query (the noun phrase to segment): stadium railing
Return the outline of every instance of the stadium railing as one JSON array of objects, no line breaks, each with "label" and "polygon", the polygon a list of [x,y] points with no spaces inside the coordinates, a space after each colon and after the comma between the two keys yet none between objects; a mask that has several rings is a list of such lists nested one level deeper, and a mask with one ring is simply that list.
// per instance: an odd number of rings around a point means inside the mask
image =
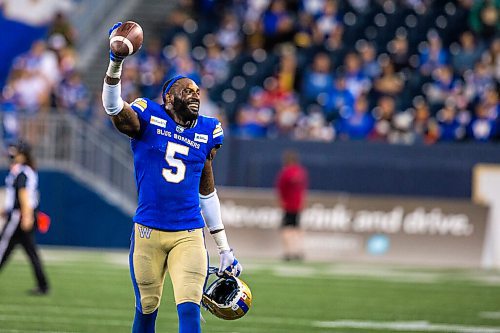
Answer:
[{"label": "stadium railing", "polygon": [[[136,205],[136,192],[134,178],[133,161],[127,139],[104,129],[97,128],[85,122],[74,116],[66,114],[42,113],[31,116],[22,115],[17,118],[20,137],[33,145],[33,149],[38,165],[42,169],[53,169],[63,171],[83,182],[111,203],[122,209],[126,213],[132,216]],[[7,160],[3,158],[0,166],[7,167]],[[3,146],[7,145],[6,139],[2,139]]]}]

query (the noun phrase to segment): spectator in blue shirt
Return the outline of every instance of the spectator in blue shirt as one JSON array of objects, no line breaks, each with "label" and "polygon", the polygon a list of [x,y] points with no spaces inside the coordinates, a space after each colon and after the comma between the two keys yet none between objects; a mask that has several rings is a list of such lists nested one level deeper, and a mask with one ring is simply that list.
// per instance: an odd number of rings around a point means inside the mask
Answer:
[{"label": "spectator in blue shirt", "polygon": [[495,119],[499,120],[500,112],[500,86],[491,85],[485,92],[482,97],[481,103],[486,109],[488,113],[488,118]]},{"label": "spectator in blue shirt", "polygon": [[260,89],[254,89],[251,93],[249,102],[239,109],[236,116],[236,121],[235,134],[244,138],[263,138],[267,136],[268,129],[273,123],[275,115],[275,111],[265,103],[264,92]]},{"label": "spectator in blue shirt", "polygon": [[443,48],[441,39],[435,30],[428,33],[428,39],[426,45],[423,49],[420,55],[420,71],[423,75],[428,76],[437,68],[447,63],[448,57],[446,50]]},{"label": "spectator in blue shirt", "polygon": [[363,72],[361,65],[361,61],[359,55],[356,53],[352,52],[347,54],[344,60],[345,69],[346,83],[348,89],[353,95],[356,98],[362,94],[367,93],[371,87],[371,82],[367,76]]},{"label": "spectator in blue shirt", "polygon": [[335,120],[341,116],[346,117],[352,115],[354,104],[355,99],[351,92],[347,89],[346,85],[346,81],[343,73],[339,73],[335,80],[335,84],[329,92],[325,103],[324,112],[325,118],[329,121]]},{"label": "spectator in blue shirt", "polygon": [[323,9],[320,14],[315,17],[315,26],[314,26],[318,42],[322,44],[326,44],[329,39],[334,35],[337,29],[342,29],[342,25],[341,20],[339,17],[338,9],[338,5],[336,0],[327,0],[324,5]]},{"label": "spectator in blue shirt", "polygon": [[486,63],[479,61],[481,62],[477,62],[472,71],[467,71],[464,75],[466,86],[466,90],[472,95],[471,99],[479,99],[485,93],[487,89],[495,84],[495,80],[494,75]]},{"label": "spectator in blue shirt", "polygon": [[466,132],[465,128],[462,126],[456,117],[456,111],[455,106],[450,103],[448,103],[445,107],[440,110],[437,115],[438,125],[438,141],[443,142],[450,142],[462,140],[465,136]]},{"label": "spectator in blue shirt", "polygon": [[317,53],[314,58],[310,69],[306,71],[303,79],[302,90],[302,96],[307,104],[316,103],[319,95],[323,93],[325,94],[329,92],[333,84],[333,76],[331,72],[331,61],[329,57],[326,53]]},{"label": "spectator in blue shirt", "polygon": [[363,95],[356,100],[354,107],[354,113],[348,117],[340,119],[337,124],[337,132],[339,139],[360,140],[366,139],[373,129],[374,125],[374,120],[370,112],[368,102],[365,96]]},{"label": "spectator in blue shirt", "polygon": [[362,68],[363,74],[372,80],[378,77],[381,73],[381,68],[380,64],[377,60],[377,55],[376,50],[373,44],[365,42],[361,45],[360,50],[361,57],[362,63]]},{"label": "spectator in blue shirt", "polygon": [[440,66],[433,74],[433,80],[427,87],[425,92],[428,100],[431,106],[435,109],[434,112],[438,110],[436,108],[441,107],[447,99],[451,96],[454,91],[458,86],[457,80],[455,80],[452,68],[449,66]]},{"label": "spectator in blue shirt", "polygon": [[286,1],[282,0],[272,0],[268,9],[264,13],[262,20],[262,31],[266,40],[266,48],[272,48],[276,44],[292,37],[293,29],[293,20],[291,14],[288,10]]}]

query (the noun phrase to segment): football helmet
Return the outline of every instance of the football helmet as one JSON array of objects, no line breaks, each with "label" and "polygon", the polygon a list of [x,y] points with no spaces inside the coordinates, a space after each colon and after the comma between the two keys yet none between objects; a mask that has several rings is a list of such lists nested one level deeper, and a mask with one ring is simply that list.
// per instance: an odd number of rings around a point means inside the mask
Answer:
[{"label": "football helmet", "polygon": [[[244,281],[233,275],[224,274],[223,276],[219,277],[212,283],[208,287],[204,292],[202,299],[202,305],[215,316],[225,320],[233,320],[241,318],[247,313],[251,306],[252,302],[252,295],[250,289]],[[219,269],[211,266],[209,269],[209,274],[215,274]]]}]

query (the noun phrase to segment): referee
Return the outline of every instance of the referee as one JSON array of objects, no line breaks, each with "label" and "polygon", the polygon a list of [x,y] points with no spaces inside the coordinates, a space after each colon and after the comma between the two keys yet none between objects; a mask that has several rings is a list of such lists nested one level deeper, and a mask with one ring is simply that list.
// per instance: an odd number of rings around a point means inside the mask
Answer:
[{"label": "referee", "polygon": [[11,164],[9,173],[5,180],[6,186],[6,192],[4,212],[7,221],[0,235],[0,271],[7,261],[15,246],[20,243],[26,251],[32,265],[37,281],[37,287],[29,292],[34,295],[43,295],[47,294],[49,289],[46,277],[43,271],[41,260],[37,252],[37,247],[35,243],[34,234],[36,223],[36,218],[39,201],[38,186],[38,176],[35,170],[35,165],[30,146],[23,141],[19,141],[17,144],[9,146],[8,151]]}]

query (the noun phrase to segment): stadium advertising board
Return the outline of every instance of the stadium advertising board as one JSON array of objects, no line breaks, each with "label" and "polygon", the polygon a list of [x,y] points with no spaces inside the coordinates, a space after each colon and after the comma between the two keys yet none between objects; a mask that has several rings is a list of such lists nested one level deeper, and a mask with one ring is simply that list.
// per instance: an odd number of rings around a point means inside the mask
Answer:
[{"label": "stadium advertising board", "polygon": [[[416,198],[386,197],[363,197],[325,193],[310,193],[307,205],[300,219],[301,226],[305,231],[304,245],[307,258],[315,260],[362,261],[412,264],[458,266],[480,266],[488,209],[465,200],[440,200]],[[257,257],[281,257],[281,248],[279,230],[282,214],[273,191],[226,188],[221,188],[218,193],[221,200],[222,217],[232,241],[237,246],[239,254]]]}]

